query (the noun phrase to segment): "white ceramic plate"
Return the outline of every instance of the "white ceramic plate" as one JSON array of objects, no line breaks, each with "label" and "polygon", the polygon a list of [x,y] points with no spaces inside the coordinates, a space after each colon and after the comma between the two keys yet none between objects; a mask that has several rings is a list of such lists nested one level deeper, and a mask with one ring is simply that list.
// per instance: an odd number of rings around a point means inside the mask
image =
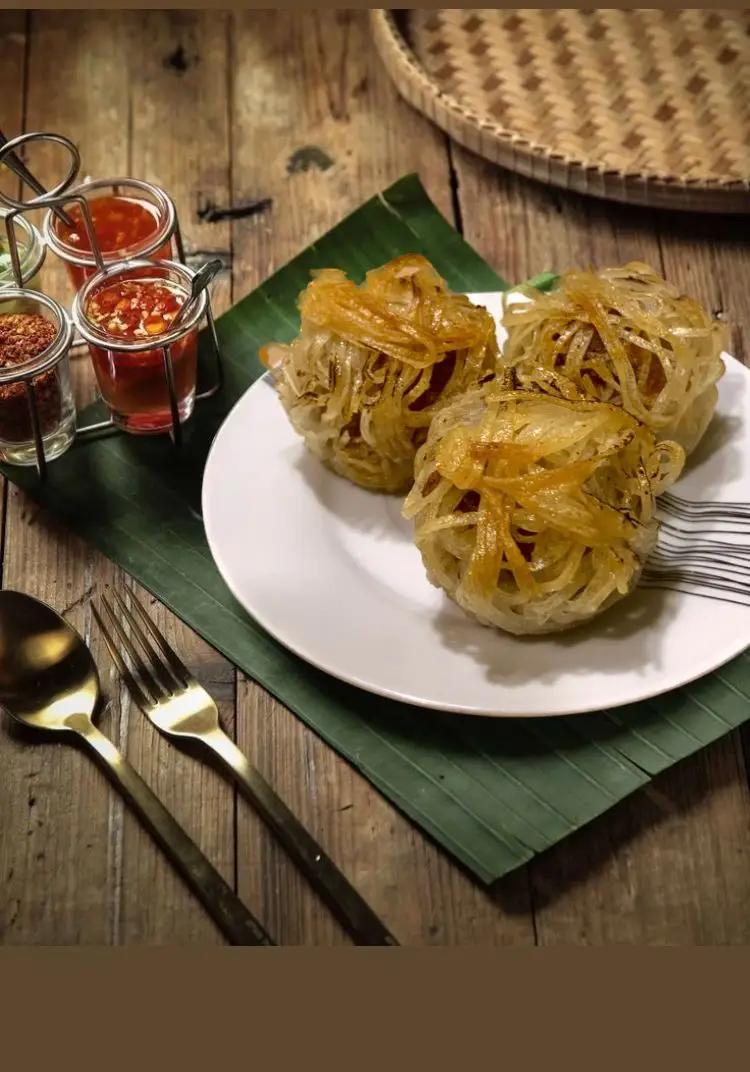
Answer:
[{"label": "white ceramic plate", "polygon": [[[369,493],[334,475],[308,453],[292,429],[270,383],[264,377],[239,400],[216,436],[206,466],[203,489],[203,515],[209,544],[219,570],[240,604],[279,642],[322,670],[366,690],[428,708],[494,716],[553,716],[609,708],[654,696],[702,676],[750,646],[750,608],[677,593],[640,590],[588,625],[566,633],[540,638],[516,638],[476,624],[427,581],[398,497]],[[727,371],[720,384],[719,406],[714,421],[679,484],[679,493],[694,499],[750,501],[750,372],[726,354]],[[500,315],[499,295],[472,295],[474,300]]]}]

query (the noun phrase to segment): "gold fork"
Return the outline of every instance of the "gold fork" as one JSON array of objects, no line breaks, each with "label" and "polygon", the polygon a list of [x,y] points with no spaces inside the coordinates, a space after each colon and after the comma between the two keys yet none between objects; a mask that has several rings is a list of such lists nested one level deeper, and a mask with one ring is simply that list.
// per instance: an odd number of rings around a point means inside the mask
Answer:
[{"label": "gold fork", "polygon": [[[104,594],[100,600],[112,628],[106,624],[92,602],[92,609],[112,658],[134,701],[150,721],[166,736],[200,741],[217,755],[236,781],[239,788],[272,829],[284,847],[358,944],[367,945],[398,945],[395,939],[364,900],[244,754],[221,729],[216,704],[179,658],[131,590],[127,589],[131,607],[113,588],[112,593],[118,609],[129,628],[128,632]],[[113,634],[118,637],[132,667],[128,666]]]}]

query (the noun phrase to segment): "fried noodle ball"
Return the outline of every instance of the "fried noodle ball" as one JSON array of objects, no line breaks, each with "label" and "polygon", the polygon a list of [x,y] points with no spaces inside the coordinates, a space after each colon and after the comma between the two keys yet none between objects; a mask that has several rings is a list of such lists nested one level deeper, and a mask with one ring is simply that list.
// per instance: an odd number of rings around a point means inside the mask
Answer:
[{"label": "fried noodle ball", "polygon": [[415,538],[429,579],[478,620],[517,635],[565,630],[594,616],[633,589],[655,541],[654,497],[677,478],[684,462],[684,450],[674,442],[657,442],[652,432],[619,407],[597,402],[571,402],[542,394],[510,390],[495,381],[468,392],[438,413],[415,460],[415,484],[404,505],[404,515],[415,522]]},{"label": "fried noodle ball", "polygon": [[725,343],[725,326],[713,319],[698,302],[682,294],[645,264],[635,262],[597,273],[575,269],[562,274],[558,288],[546,295],[528,288],[532,302],[510,304],[503,319],[509,335],[504,350],[504,364],[512,374],[514,386],[554,394],[567,399],[593,399],[619,405],[664,438],[678,441],[688,453],[694,449],[708,426],[718,398],[716,383],[725,370],[720,355]]},{"label": "fried noodle ball", "polygon": [[301,331],[290,345],[270,344],[260,355],[273,370],[278,394],[295,430],[302,436],[307,447],[339,474],[370,490],[402,492],[411,486],[415,454],[436,411],[449,400],[492,375],[499,360],[493,318],[462,295],[453,294],[424,256],[412,254],[400,257],[369,273],[361,287],[349,280],[341,270],[319,270],[300,297]]}]

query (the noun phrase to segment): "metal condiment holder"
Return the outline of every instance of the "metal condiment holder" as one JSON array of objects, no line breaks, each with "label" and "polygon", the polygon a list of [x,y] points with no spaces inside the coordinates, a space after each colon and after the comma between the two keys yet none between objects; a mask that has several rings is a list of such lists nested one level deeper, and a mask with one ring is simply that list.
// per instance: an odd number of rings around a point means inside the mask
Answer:
[{"label": "metal condiment holder", "polygon": [[[221,362],[219,345],[208,290],[203,290],[195,297],[189,297],[182,307],[179,325],[165,332],[161,344],[157,335],[152,339],[122,340],[95,330],[86,317],[85,303],[89,291],[113,278],[146,269],[162,270],[183,275],[182,281],[187,287],[196,273],[189,267],[178,262],[145,258],[135,258],[112,262],[85,282],[73,302],[72,318],[74,325],[90,345],[117,353],[132,353],[162,350],[165,382],[167,386],[172,427],[171,434],[175,446],[180,447],[182,443],[182,428],[175,382],[172,347],[184,338],[187,332],[197,330],[198,325],[205,315],[212,344],[217,379],[210,389],[194,394],[196,402],[215,394],[221,385]],[[107,428],[117,427],[111,417],[108,421],[94,423],[83,431],[88,434],[97,433]]]},{"label": "metal condiment holder", "polygon": [[[13,273],[20,289],[23,285],[20,255],[12,222],[18,216],[40,209],[49,209],[59,216],[65,216],[63,206],[73,201],[79,207],[97,272],[109,277],[128,267],[132,259],[105,260],[97,240],[88,203],[83,193],[69,192],[80,171],[80,154],[75,144],[63,135],[47,132],[30,132],[10,140],[0,147],[0,164],[8,155],[15,159],[15,151],[26,143],[41,141],[50,142],[63,146],[70,154],[70,165],[66,176],[52,188],[26,201],[14,198],[0,191],[0,200],[10,210],[4,218]],[[205,315],[212,346],[214,365],[214,382],[206,389],[195,394],[195,403],[214,396],[223,386],[223,371],[221,353],[211,304],[210,293],[206,292]],[[170,434],[175,447],[180,449],[183,439],[170,345],[152,347],[163,351],[165,381],[168,391],[172,427]],[[111,416],[105,420],[77,426],[76,437],[84,437],[109,431],[120,431]],[[185,263],[184,246],[177,211],[174,207],[174,230],[163,237],[167,241],[174,236],[179,262],[191,277],[196,272]],[[46,466],[38,416],[35,411],[31,417],[35,440],[38,473],[42,480],[46,476]],[[105,345],[111,350],[128,349],[111,342]],[[29,392],[30,406],[35,409],[33,392]],[[34,189],[44,189],[35,182]],[[26,175],[20,177],[28,182]]]}]

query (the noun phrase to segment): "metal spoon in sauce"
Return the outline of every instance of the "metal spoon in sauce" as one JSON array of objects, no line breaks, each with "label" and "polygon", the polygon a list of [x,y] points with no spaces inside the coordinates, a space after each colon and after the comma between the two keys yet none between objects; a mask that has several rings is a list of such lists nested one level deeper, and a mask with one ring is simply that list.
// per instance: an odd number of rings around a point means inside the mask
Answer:
[{"label": "metal spoon in sauce", "polygon": [[192,277],[190,296],[181,306],[170,325],[170,331],[179,324],[188,309],[193,307],[195,301],[210,284],[223,267],[221,260],[215,259],[205,263]]},{"label": "metal spoon in sauce", "polygon": [[20,722],[37,730],[76,733],[104,766],[115,786],[131,804],[230,942],[236,945],[273,945],[272,939],[111,741],[94,726],[91,718],[99,704],[101,694],[98,674],[91,652],[77,632],[48,605],[22,592],[0,590],[0,706]]}]

